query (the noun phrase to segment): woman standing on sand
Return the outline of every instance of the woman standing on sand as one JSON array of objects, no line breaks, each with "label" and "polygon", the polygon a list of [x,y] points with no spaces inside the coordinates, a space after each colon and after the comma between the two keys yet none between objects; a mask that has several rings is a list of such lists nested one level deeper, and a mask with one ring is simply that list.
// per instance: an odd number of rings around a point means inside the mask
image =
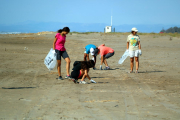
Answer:
[{"label": "woman standing on sand", "polygon": [[139,63],[139,55],[140,55],[142,54],[141,49],[140,38],[137,34],[138,31],[137,28],[133,28],[131,29],[131,33],[127,38],[127,51],[129,52],[130,58],[130,65],[131,69],[129,73],[132,73],[133,72],[134,62],[134,58],[135,56],[136,66],[136,72],[134,73],[138,73]]},{"label": "woman standing on sand", "polygon": [[71,79],[69,72],[70,66],[70,59],[68,55],[64,46],[64,45],[66,41],[66,33],[67,35],[70,31],[71,30],[67,27],[62,28],[64,29],[60,29],[56,32],[58,32],[55,36],[55,38],[53,44],[53,48],[57,54],[57,63],[58,63],[57,67],[58,73],[59,75],[58,80],[63,80],[62,76],[61,75],[61,57],[63,57],[65,59],[66,63],[66,70],[67,74],[65,78],[67,79]]}]

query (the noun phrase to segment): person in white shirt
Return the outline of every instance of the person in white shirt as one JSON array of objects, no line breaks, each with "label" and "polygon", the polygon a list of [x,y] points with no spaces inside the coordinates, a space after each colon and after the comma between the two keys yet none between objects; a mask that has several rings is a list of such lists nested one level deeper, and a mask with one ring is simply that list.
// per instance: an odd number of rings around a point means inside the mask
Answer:
[{"label": "person in white shirt", "polygon": [[129,52],[130,58],[130,65],[131,69],[129,73],[132,73],[133,71],[134,63],[134,59],[135,57],[136,65],[136,72],[134,73],[138,73],[139,65],[139,55],[142,55],[141,49],[140,38],[137,34],[138,31],[137,28],[133,28],[131,29],[131,33],[127,38],[127,51]]}]

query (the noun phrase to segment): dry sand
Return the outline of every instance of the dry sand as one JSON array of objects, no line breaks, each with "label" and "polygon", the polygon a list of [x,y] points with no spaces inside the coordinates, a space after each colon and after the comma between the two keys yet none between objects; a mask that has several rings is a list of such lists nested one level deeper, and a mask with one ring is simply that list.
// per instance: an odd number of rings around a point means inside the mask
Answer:
[{"label": "dry sand", "polygon": [[[115,55],[111,58],[107,60],[112,70],[106,71],[94,70],[90,70],[90,76],[99,83],[95,84],[85,84],[87,85],[75,84],[69,80],[58,81],[57,79],[58,75],[56,70],[49,72],[44,63],[44,59],[52,46],[55,33],[50,34],[31,34],[9,35],[0,35],[0,116],[0,120],[56,120],[60,119],[85,120],[180,120],[180,66],[179,62],[180,56],[180,38],[174,36],[172,40],[169,40],[170,36],[148,35],[141,35],[142,55],[140,58],[140,65],[139,74],[134,73],[130,74],[126,73],[130,70],[130,61],[128,57],[123,64],[119,66],[118,61],[126,49],[126,42],[127,34],[102,34],[98,33],[84,34],[72,34],[67,36],[66,48],[71,60],[71,69],[74,61],[83,59],[84,46],[91,43],[97,45],[104,43],[115,50]],[[62,74],[64,78],[66,74],[65,63],[63,59],[62,64]],[[96,67],[99,68],[100,60],[98,59]],[[29,49],[24,50],[25,46]]]}]

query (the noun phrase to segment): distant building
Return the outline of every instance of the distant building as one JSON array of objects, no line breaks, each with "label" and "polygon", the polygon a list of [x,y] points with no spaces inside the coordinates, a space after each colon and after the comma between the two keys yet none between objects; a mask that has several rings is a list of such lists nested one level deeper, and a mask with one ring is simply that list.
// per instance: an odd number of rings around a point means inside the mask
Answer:
[{"label": "distant building", "polygon": [[105,33],[112,32],[112,26],[106,26],[105,29]]}]

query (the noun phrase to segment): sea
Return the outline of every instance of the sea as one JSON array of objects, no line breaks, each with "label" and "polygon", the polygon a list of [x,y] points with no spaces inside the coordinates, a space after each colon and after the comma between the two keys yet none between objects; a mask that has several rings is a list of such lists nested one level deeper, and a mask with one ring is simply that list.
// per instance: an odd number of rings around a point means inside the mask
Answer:
[{"label": "sea", "polygon": [[20,34],[22,32],[0,32],[0,34]]}]

